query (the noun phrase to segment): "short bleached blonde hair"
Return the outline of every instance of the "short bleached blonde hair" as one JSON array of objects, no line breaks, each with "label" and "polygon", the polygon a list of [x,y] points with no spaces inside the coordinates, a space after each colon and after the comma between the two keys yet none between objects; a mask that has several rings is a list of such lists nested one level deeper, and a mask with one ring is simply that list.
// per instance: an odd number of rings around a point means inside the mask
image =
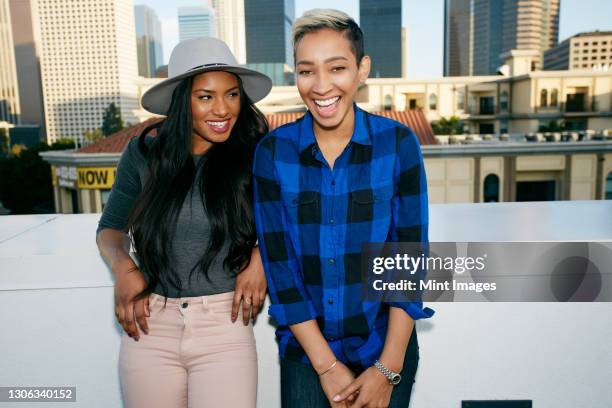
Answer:
[{"label": "short bleached blonde hair", "polygon": [[364,44],[362,31],[356,22],[347,14],[339,10],[331,9],[313,9],[306,12],[294,22],[292,35],[293,43],[294,58],[295,58],[297,47],[304,35],[326,28],[332,29],[339,32],[342,32],[349,41],[351,45],[351,49],[355,56],[358,64],[360,63],[364,55]]}]

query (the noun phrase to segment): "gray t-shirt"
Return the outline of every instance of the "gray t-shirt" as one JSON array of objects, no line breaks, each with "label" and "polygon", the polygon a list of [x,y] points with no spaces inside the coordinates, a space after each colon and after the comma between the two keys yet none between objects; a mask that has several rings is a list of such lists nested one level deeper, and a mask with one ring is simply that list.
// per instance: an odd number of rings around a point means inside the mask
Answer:
[{"label": "gray t-shirt", "polygon": [[[181,291],[167,281],[168,296],[173,298],[209,295],[234,291],[235,275],[222,264],[229,250],[229,242],[227,238],[221,250],[208,270],[209,282],[198,267],[193,273],[189,282],[189,275],[192,267],[196,265],[208,247],[210,236],[210,224],[201,197],[196,175],[196,181],[187,195],[179,214],[174,236],[171,240],[170,257],[181,283]],[[119,162],[115,181],[98,225],[97,233],[106,227],[126,232],[129,214],[149,174],[145,156],[138,149],[138,138],[133,138],[124,151]],[[153,293],[163,295],[162,286],[158,283]],[[193,155],[194,161],[205,160],[206,156]],[[153,137],[146,137],[147,146],[152,142]]]}]

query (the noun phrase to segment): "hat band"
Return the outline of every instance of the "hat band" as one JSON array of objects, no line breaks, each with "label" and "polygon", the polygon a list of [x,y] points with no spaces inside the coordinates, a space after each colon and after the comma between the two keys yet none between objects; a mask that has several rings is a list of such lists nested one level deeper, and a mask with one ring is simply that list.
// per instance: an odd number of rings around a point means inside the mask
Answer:
[{"label": "hat band", "polygon": [[211,64],[207,64],[199,65],[188,70],[187,72],[189,72],[197,69],[214,66],[228,66],[228,64],[222,63],[209,63]]}]

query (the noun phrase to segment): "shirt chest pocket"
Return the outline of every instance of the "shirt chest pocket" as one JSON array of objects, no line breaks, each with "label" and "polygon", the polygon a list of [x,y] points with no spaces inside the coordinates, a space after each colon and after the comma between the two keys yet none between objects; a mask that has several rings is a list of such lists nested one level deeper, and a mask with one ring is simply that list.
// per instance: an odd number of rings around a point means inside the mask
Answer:
[{"label": "shirt chest pocket", "polygon": [[292,192],[281,191],[281,195],[283,203],[287,211],[289,220],[290,223],[302,225],[307,224],[320,224],[322,219],[321,214],[321,197],[319,192],[315,191],[303,191],[298,193]]},{"label": "shirt chest pocket", "polygon": [[391,217],[391,200],[393,196],[393,185],[389,183],[377,187],[358,189],[352,191],[349,196],[347,219],[349,223],[353,223],[366,222],[385,219]]}]

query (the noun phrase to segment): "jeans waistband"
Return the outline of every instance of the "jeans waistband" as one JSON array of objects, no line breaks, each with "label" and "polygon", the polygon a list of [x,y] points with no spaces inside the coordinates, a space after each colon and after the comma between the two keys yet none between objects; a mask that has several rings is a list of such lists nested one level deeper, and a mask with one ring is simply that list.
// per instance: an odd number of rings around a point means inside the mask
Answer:
[{"label": "jeans waistband", "polygon": [[149,296],[149,307],[153,307],[157,303],[164,304],[165,300],[168,306],[180,306],[186,303],[190,305],[200,304],[206,306],[210,304],[218,303],[231,302],[234,296],[234,291],[217,294],[194,297],[168,298],[154,293]]}]

